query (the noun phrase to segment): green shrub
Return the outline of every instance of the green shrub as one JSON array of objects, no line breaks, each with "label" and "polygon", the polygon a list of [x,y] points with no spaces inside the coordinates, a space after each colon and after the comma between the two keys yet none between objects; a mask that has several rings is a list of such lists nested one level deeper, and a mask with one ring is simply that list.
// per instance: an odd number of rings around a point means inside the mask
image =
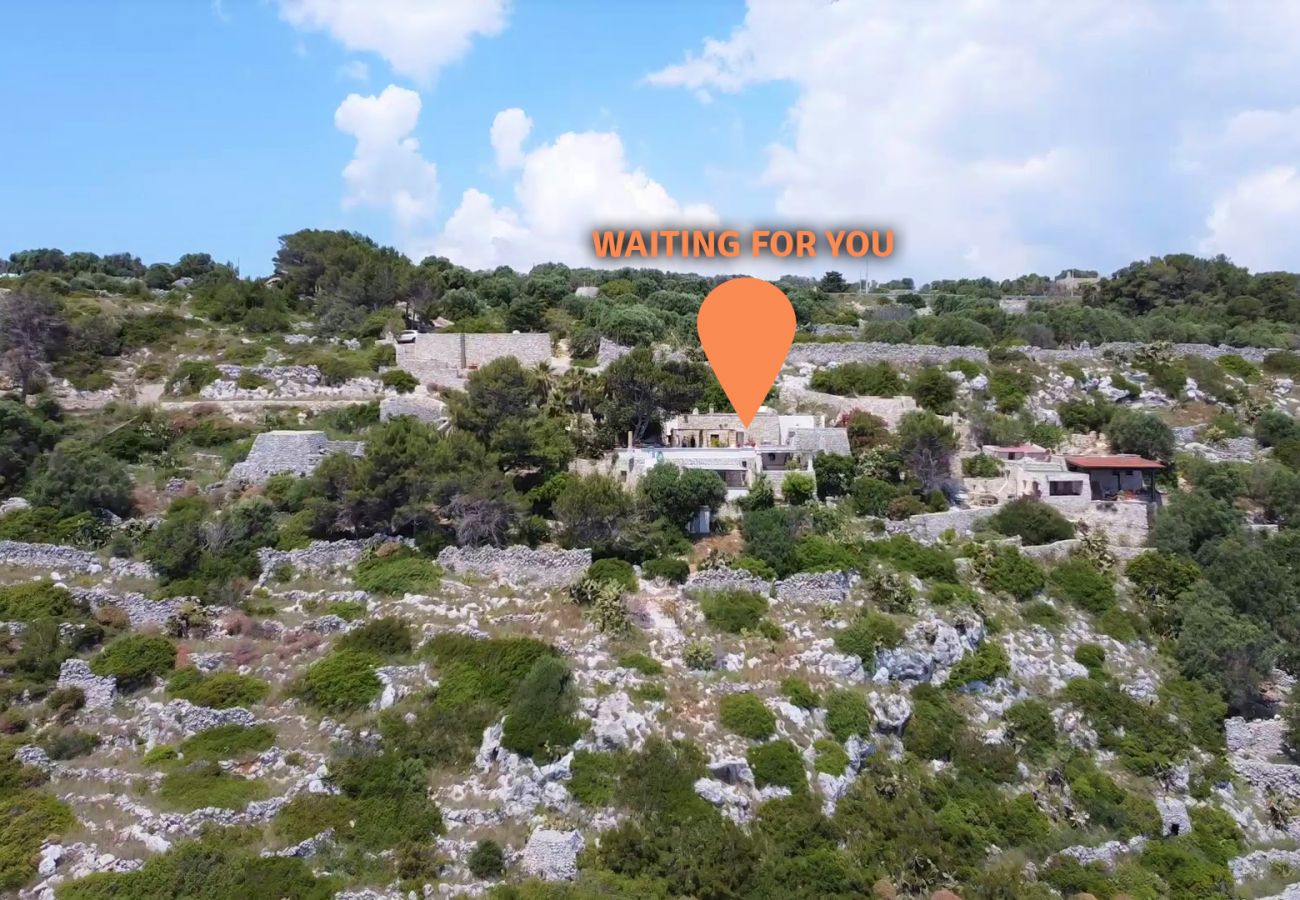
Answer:
[{"label": "green shrub", "polygon": [[1048,575],[1049,592],[1053,595],[1093,614],[1101,614],[1115,605],[1116,597],[1113,582],[1084,559],[1072,558],[1053,568]]},{"label": "green shrub", "polygon": [[396,617],[387,617],[369,621],[365,624],[344,634],[337,643],[337,649],[357,651],[381,657],[401,656],[410,653],[414,644],[412,627],[406,620]]},{"label": "green shrub", "polygon": [[1032,759],[1040,757],[1055,746],[1057,734],[1055,724],[1050,709],[1046,703],[1035,699],[1027,699],[1018,702],[1009,707],[1004,714],[1008,738],[1027,756]]},{"label": "green shrub", "polygon": [[1064,624],[1065,620],[1061,613],[1052,604],[1042,601],[1035,601],[1024,605],[1020,611],[1021,617],[1029,625],[1039,625],[1049,629],[1055,629],[1060,627]]},{"label": "green shrub", "polygon": [[989,683],[996,677],[1009,675],[1010,669],[1009,659],[1004,649],[999,645],[990,641],[985,641],[974,651],[964,656],[952,668],[946,685],[954,688],[977,682],[982,683]]},{"label": "green shrub", "polygon": [[206,361],[183,361],[178,366],[175,372],[166,384],[166,393],[181,396],[198,394],[205,386],[221,379],[221,373],[213,363]]},{"label": "green shrub", "polygon": [[563,756],[565,751],[583,733],[576,720],[578,702],[568,668],[562,659],[552,656],[543,656],[537,660],[518,688],[507,709],[502,739],[502,747],[533,759],[539,764],[549,763]]},{"label": "green shrub", "polygon": [[775,716],[757,695],[747,692],[724,695],[719,704],[720,720],[723,726],[737,734],[755,740],[764,740],[775,734]]},{"label": "green shrub", "polygon": [[820,698],[807,682],[794,676],[783,678],[780,686],[782,694],[795,706],[801,709],[810,710],[815,709],[819,704]]},{"label": "green shrub", "polygon": [[651,676],[661,674],[664,670],[662,664],[642,652],[633,652],[622,655],[618,662],[619,666],[632,669],[644,675]]},{"label": "green shrub", "polygon": [[25,790],[0,798],[0,888],[15,891],[29,882],[36,874],[41,846],[46,839],[72,829],[75,823],[71,810],[63,803],[48,794],[35,790]]},{"label": "green shrub", "polygon": [[141,760],[143,764],[149,766],[158,766],[171,761],[178,759],[179,755],[175,748],[168,745],[157,745],[145,753]]},{"label": "green shrub", "polygon": [[752,592],[738,589],[712,592],[703,595],[700,599],[701,610],[709,623],[720,630],[735,634],[754,629],[767,611],[768,599]]},{"label": "green shrub", "polygon": [[155,676],[171,670],[175,665],[176,649],[172,642],[162,637],[140,634],[125,635],[107,645],[98,655],[91,660],[90,666],[95,675],[116,677],[118,687],[123,690],[131,690],[143,686]]},{"label": "green shrub", "polygon": [[336,616],[350,622],[363,618],[369,609],[365,602],[347,601],[333,601],[326,605],[323,610],[325,614]]},{"label": "green shrub", "polygon": [[995,458],[984,453],[980,453],[970,457],[963,458],[961,462],[962,473],[965,478],[992,478],[1000,476],[1003,471],[1002,464]]},{"label": "green shrub", "polygon": [[844,653],[857,656],[868,666],[873,666],[876,654],[880,649],[890,649],[901,645],[904,635],[903,630],[889,617],[879,613],[870,612],[858,616],[850,626],[834,634],[834,642],[837,649]]},{"label": "green shrub", "polygon": [[813,748],[815,752],[815,771],[835,776],[841,776],[849,766],[849,757],[843,746],[837,741],[827,738],[820,738],[814,741]]},{"label": "green shrub", "polygon": [[186,762],[198,760],[218,762],[245,758],[270,748],[275,742],[275,731],[268,725],[241,726],[232,724],[219,726],[202,731],[183,741],[177,749]]},{"label": "green shrub", "polygon": [[611,583],[616,585],[623,591],[634,592],[639,588],[635,572],[632,565],[625,560],[614,558],[602,558],[594,561],[589,567],[586,573],[586,578],[597,583]]},{"label": "green shrub", "polygon": [[962,605],[969,606],[974,605],[978,600],[978,595],[970,588],[964,585],[953,584],[944,582],[938,582],[930,585],[929,599],[932,605],[946,607]]},{"label": "green shrub", "polygon": [[505,865],[504,853],[500,845],[490,840],[480,840],[475,846],[468,859],[468,867],[475,878],[484,879],[500,877],[504,873]]},{"label": "green shrub", "polygon": [[755,785],[760,788],[771,785],[784,786],[796,794],[808,791],[807,778],[799,752],[789,740],[778,740],[750,748],[747,754],[747,759],[754,773]]},{"label": "green shrub", "polygon": [[602,752],[580,750],[575,753],[570,767],[571,777],[567,785],[568,792],[583,805],[594,808],[608,806],[614,802],[619,778],[628,767],[628,754],[622,751]]},{"label": "green shrub", "polygon": [[683,663],[690,669],[704,671],[712,670],[716,664],[716,654],[711,644],[706,641],[692,641],[685,645],[682,652]]},{"label": "green shrub", "polygon": [[800,472],[791,472],[784,477],[781,483],[781,494],[783,499],[792,506],[802,506],[814,499],[816,486],[813,477]]},{"label": "green shrub", "polygon": [[1104,648],[1094,643],[1084,643],[1077,646],[1073,655],[1074,660],[1088,669],[1092,674],[1103,672],[1106,655]]},{"label": "green shrub", "polygon": [[72,728],[61,728],[46,731],[37,743],[52,760],[68,760],[89,754],[99,743],[99,735]]},{"label": "green shrub", "polygon": [[444,675],[455,672],[472,676],[468,688],[474,696],[503,709],[514,696],[517,688],[529,674],[541,657],[559,657],[558,650],[541,641],[519,637],[478,639],[460,634],[444,632],[436,635],[421,648],[421,655],[428,657]]},{"label": "green shrub", "polygon": [[840,689],[830,692],[825,699],[826,717],[826,726],[833,736],[842,743],[854,735],[865,736],[869,735],[874,722],[874,718],[864,697],[853,691]]},{"label": "green shrub", "polygon": [[758,558],[742,554],[734,558],[730,564],[732,568],[749,573],[763,579],[772,580],[777,579],[777,573],[771,565]]},{"label": "green shrub", "polygon": [[375,672],[378,661],[370,654],[352,650],[336,650],[319,659],[305,671],[297,688],[298,696],[329,714],[341,714],[365,707],[381,693],[382,685]]},{"label": "green shrub", "polygon": [[904,385],[896,370],[888,363],[874,364],[849,362],[837,366],[817,369],[811,377],[809,385],[812,390],[846,396],[895,396],[903,393]]},{"label": "green shrub", "polygon": [[859,515],[883,518],[887,516],[891,504],[899,494],[899,489],[893,485],[880,479],[864,475],[855,480],[851,490],[851,494],[855,510]]},{"label": "green shrub", "polygon": [[1300,354],[1293,351],[1282,350],[1267,354],[1262,361],[1262,368],[1271,374],[1291,376],[1300,376]]},{"label": "green shrub", "polygon": [[987,520],[988,527],[999,533],[1010,536],[1020,536],[1026,545],[1039,545],[1068,539],[1074,536],[1074,527],[1058,510],[1043,502],[1031,497],[1021,497],[1007,503]]},{"label": "green shrub", "polygon": [[40,581],[0,588],[0,621],[30,622],[37,619],[55,619],[66,621],[87,618],[89,609],[78,603],[66,589],[49,581]]},{"label": "green shrub", "polygon": [[905,749],[923,759],[944,760],[951,758],[965,729],[964,719],[951,702],[947,694],[927,684],[920,684],[912,692],[913,712],[903,728],[902,741]]},{"label": "green shrub", "polygon": [[1217,359],[1217,364],[1225,371],[1248,382],[1256,381],[1261,376],[1258,368],[1238,354],[1224,354]]},{"label": "green shrub", "polygon": [[210,675],[203,674],[193,666],[178,671],[169,680],[166,688],[168,696],[187,700],[199,706],[221,709],[253,705],[263,700],[269,691],[269,685],[264,681],[255,677],[231,672],[220,672]]},{"label": "green shrub", "polygon": [[166,773],[160,784],[158,796],[165,806],[180,811],[189,811],[206,807],[241,810],[251,801],[261,799],[268,795],[268,786],[262,781],[245,779],[224,772],[218,763],[213,761],[199,761]]},{"label": "green shrub", "polygon": [[1008,595],[1015,599],[1023,601],[1030,599],[1045,587],[1046,579],[1041,568],[1014,548],[1000,547],[991,551],[987,560],[977,563],[976,567],[982,583],[987,590]]},{"label": "green shrub", "polygon": [[413,393],[420,383],[418,379],[407,371],[399,369],[391,369],[381,374],[381,380],[384,386],[393,389],[402,394]]},{"label": "green shrub", "polygon": [[684,560],[668,557],[647,560],[642,565],[642,575],[647,578],[659,578],[673,584],[683,584],[689,576],[689,564]]},{"label": "green shrub", "polygon": [[436,564],[403,545],[399,550],[383,554],[371,551],[366,553],[356,567],[353,578],[358,587],[365,591],[393,596],[399,596],[407,593],[426,594],[436,589],[442,572]]}]

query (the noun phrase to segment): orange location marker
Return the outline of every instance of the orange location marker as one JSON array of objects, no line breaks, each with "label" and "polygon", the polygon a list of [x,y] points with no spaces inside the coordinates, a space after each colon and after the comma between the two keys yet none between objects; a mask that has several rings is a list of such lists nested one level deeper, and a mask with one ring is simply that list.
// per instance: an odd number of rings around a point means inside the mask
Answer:
[{"label": "orange location marker", "polygon": [[796,327],[795,313],[786,295],[772,284],[753,278],[743,277],[730,280],[716,287],[704,300],[697,317],[697,330],[705,353],[723,389],[744,425],[749,426],[781,369],[791,346]]}]

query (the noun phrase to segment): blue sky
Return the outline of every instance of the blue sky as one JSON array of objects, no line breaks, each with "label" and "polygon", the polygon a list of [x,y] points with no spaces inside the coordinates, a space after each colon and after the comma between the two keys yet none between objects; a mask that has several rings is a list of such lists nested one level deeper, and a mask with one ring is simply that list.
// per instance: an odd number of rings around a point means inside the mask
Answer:
[{"label": "blue sky", "polygon": [[36,246],[139,253],[147,262],[205,250],[254,274],[268,271],[277,235],[304,227],[356,229],[418,257],[434,251],[475,266],[589,261],[581,235],[594,221],[893,225],[900,235],[898,257],[875,274],[935,277],[1093,267],[1108,271],[1145,255],[1176,251],[1223,252],[1256,269],[1300,267],[1300,64],[1289,44],[1300,27],[1300,2],[1107,2],[838,0],[628,0],[222,0],[18,3],[7,3],[0,82],[5,85],[7,134],[0,146],[5,182],[0,253]]}]

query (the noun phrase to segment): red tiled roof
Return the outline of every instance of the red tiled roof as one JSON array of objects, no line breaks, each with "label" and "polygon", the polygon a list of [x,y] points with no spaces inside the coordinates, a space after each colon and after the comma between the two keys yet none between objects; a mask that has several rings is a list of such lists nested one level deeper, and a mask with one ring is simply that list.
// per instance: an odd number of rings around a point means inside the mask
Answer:
[{"label": "red tiled roof", "polygon": [[1086,469],[1162,469],[1166,467],[1164,463],[1135,455],[1108,455],[1106,456],[1066,456],[1065,460],[1068,465]]}]

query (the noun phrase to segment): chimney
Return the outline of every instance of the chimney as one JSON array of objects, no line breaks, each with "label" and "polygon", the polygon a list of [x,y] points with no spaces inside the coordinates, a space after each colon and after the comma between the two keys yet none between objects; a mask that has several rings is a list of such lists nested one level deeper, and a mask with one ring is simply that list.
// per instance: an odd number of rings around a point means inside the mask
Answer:
[{"label": "chimney", "polygon": [[627,433],[627,448],[630,452],[633,448],[634,443],[633,436],[633,431],[629,430]]}]

